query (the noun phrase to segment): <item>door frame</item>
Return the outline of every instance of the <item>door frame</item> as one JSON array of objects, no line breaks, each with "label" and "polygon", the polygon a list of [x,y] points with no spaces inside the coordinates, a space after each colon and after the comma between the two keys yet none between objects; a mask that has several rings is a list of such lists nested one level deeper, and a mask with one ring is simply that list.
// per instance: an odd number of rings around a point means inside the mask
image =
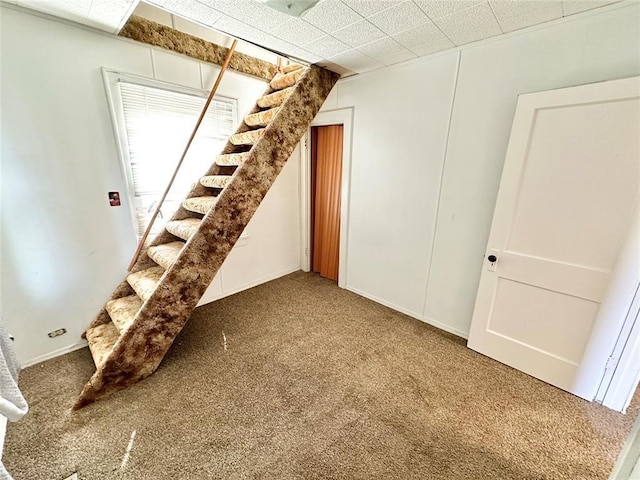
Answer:
[{"label": "door frame", "polygon": [[[606,365],[603,381],[596,395],[595,402],[600,403],[611,409],[625,413],[640,383],[640,370],[637,360],[640,356],[640,283],[636,291],[635,297],[618,341],[611,356],[613,366]],[[610,375],[608,369],[614,370]]]},{"label": "door frame", "polygon": [[311,271],[311,237],[310,233],[311,205],[311,128],[320,126],[343,125],[343,155],[342,160],[340,222],[339,259],[338,286],[346,289],[347,279],[348,223],[350,192],[351,162],[352,141],[353,107],[319,112],[312,122],[301,143],[303,151],[300,172],[301,226],[301,266],[303,271],[307,272]]},{"label": "door frame", "polygon": [[[605,299],[602,304],[592,332],[592,340],[588,345],[585,357],[588,352],[592,362],[604,363],[604,370],[600,369],[602,380],[595,395],[594,401],[617,411],[625,412],[633,396],[640,381],[640,366],[637,360],[640,356],[640,199],[637,199],[632,221],[625,241],[616,263]],[[597,334],[601,330],[609,317],[618,319],[619,334],[614,344],[606,349],[599,348]]]}]

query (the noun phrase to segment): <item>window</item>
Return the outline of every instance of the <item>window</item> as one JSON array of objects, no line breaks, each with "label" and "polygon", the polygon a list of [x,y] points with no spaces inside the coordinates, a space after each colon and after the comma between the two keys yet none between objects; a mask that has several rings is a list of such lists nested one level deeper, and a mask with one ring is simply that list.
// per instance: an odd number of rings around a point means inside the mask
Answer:
[{"label": "window", "polygon": [[[109,94],[126,177],[135,231],[139,241],[143,234],[184,149],[206,100],[207,92],[189,90],[148,80],[106,72]],[[237,119],[237,100],[216,95],[209,108],[151,232],[150,238],[161,231],[165,222],[171,217],[193,185],[207,170],[226,143],[227,138],[234,132]]]}]

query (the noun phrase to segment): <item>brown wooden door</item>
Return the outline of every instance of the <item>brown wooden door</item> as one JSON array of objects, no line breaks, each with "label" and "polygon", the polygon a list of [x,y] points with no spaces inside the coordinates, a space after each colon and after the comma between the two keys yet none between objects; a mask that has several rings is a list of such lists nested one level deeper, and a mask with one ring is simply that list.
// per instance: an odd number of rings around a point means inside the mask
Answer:
[{"label": "brown wooden door", "polygon": [[312,206],[311,222],[312,230],[311,238],[312,270],[325,277],[338,281],[340,222],[341,188],[343,145],[343,125],[331,125],[327,126],[313,127],[311,131],[311,158],[312,184],[311,188]]}]

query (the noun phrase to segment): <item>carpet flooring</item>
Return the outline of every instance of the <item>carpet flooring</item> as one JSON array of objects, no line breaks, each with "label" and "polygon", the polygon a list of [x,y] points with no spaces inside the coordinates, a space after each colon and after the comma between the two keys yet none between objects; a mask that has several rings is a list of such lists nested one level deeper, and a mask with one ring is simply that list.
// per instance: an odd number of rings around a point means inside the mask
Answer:
[{"label": "carpet flooring", "polygon": [[77,471],[79,480],[251,478],[282,479],[606,479],[638,411],[638,394],[627,416],[577,398],[465,348],[465,341],[339,288],[317,275],[299,272],[197,309],[156,374],[138,384],[75,413],[70,409],[94,367],[86,348],[24,370],[20,381],[32,411],[21,421],[9,427],[3,462],[17,480],[60,480]]}]

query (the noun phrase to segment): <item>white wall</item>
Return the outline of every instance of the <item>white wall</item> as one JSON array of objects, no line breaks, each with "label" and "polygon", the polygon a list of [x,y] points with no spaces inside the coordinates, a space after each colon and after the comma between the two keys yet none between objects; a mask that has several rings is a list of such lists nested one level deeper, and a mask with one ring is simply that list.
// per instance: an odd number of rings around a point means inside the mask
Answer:
[{"label": "white wall", "polygon": [[[135,248],[129,206],[109,207],[107,191],[125,191],[125,181],[121,169],[101,73],[102,67],[197,88],[211,88],[218,68],[171,53],[80,27],[35,16],[3,6],[1,20],[2,190],[1,315],[16,339],[16,347],[20,361],[28,364],[71,349],[78,345],[81,334],[125,275],[126,267]],[[246,230],[250,236],[235,249],[206,294],[205,300],[211,300],[295,270],[299,269],[298,154],[294,155]],[[218,92],[238,99],[239,111],[244,114],[266,88],[265,82],[228,71]],[[48,338],[47,332],[66,327],[68,334],[52,339]]]},{"label": "white wall", "polygon": [[632,76],[640,74],[640,4],[635,2],[586,14],[428,58],[420,59],[340,81],[323,109],[354,107],[347,288],[461,336],[468,333],[497,191],[518,94],[546,90]]},{"label": "white wall", "polygon": [[416,62],[385,70],[358,80],[339,83],[337,93],[340,106],[354,106],[354,119],[347,263],[347,288],[415,316],[422,315],[433,236],[433,226],[437,212],[438,191],[446,145],[446,136],[454,89],[457,60],[457,55],[447,55],[425,62]]},{"label": "white wall", "polygon": [[274,185],[265,198],[232,251],[200,301],[200,305],[249,288],[300,269],[300,213],[299,206],[300,150],[298,146],[280,174]]}]

